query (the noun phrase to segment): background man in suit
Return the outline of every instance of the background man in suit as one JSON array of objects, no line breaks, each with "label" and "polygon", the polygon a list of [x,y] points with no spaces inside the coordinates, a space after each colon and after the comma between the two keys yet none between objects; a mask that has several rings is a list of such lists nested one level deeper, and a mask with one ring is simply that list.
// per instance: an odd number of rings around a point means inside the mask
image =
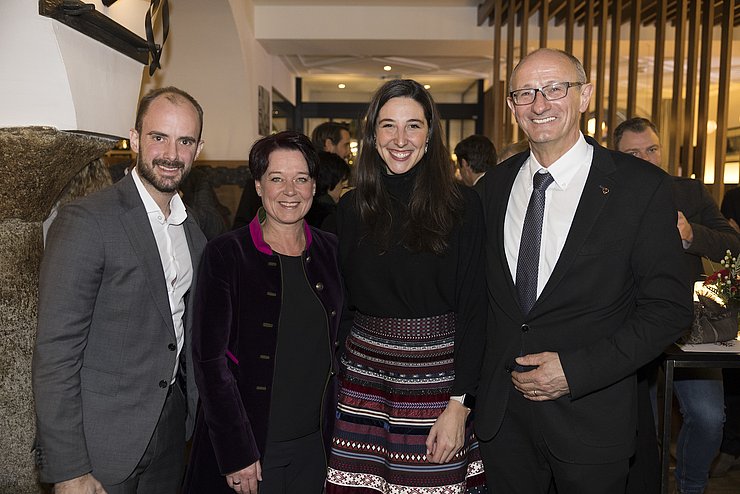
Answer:
[{"label": "background man in suit", "polygon": [[151,92],[141,100],[130,138],[132,150],[138,153],[136,167],[115,185],[62,208],[50,230],[40,276],[38,331],[33,363],[33,382],[37,420],[36,456],[42,481],[55,483],[55,493],[176,493],[183,477],[185,436],[191,433],[197,398],[189,352],[191,315],[187,303],[206,238],[189,215],[176,192],[202,148],[202,108],[189,94],[170,86]]},{"label": "background man in suit", "polygon": [[553,479],[559,493],[617,494],[625,491],[629,459],[635,449],[636,421],[635,370],[654,358],[691,324],[691,299],[682,270],[682,253],[669,175],[630,156],[606,150],[579,130],[580,115],[588,109],[592,88],[579,61],[569,53],[541,48],[522,59],[511,76],[508,105],[529,140],[531,152],[518,154],[493,169],[486,178],[487,272],[489,299],[489,326],[476,413],[476,429],[481,445],[489,487],[496,492],[531,494],[546,493]]},{"label": "background man in suit", "polygon": [[473,188],[483,200],[484,184],[481,180],[485,175],[487,171],[497,164],[497,156],[495,146],[486,136],[478,135],[472,135],[459,142],[455,148],[454,152],[457,157],[458,165],[463,183],[467,186]]},{"label": "background man in suit", "polygon": [[[674,376],[674,390],[679,400],[683,420],[677,443],[675,476],[679,493],[702,493],[707,485],[711,462],[719,450],[723,435],[724,411],[722,369],[685,369],[676,369]],[[693,291],[694,282],[703,279],[702,256],[717,262],[722,261],[728,248],[735,254],[740,253],[740,236],[730,225],[720,212],[716,203],[699,180],[681,177],[673,177],[674,200],[677,208],[677,228],[680,234],[685,253],[684,260],[691,277],[687,282],[687,289]],[[614,131],[614,144],[617,150],[639,157],[659,167],[662,163],[660,139],[656,126],[648,119],[637,117],[622,122]],[[655,393],[658,363],[656,362],[639,374],[645,374],[653,390],[653,413],[657,419],[657,402]],[[656,453],[657,447],[645,451],[638,449],[637,455]],[[650,424],[641,422],[645,429],[649,430]],[[643,427],[639,433],[642,440]]]},{"label": "background man in suit", "polygon": [[349,130],[345,125],[335,122],[324,122],[316,127],[312,132],[311,139],[317,151],[324,151],[336,154],[346,161],[348,160],[351,154],[350,145],[351,138]]}]

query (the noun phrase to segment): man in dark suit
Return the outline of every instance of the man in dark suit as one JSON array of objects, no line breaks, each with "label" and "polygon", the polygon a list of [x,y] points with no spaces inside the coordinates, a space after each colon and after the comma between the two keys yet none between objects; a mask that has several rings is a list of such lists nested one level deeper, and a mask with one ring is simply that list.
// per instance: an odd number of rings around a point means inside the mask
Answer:
[{"label": "man in dark suit", "polygon": [[469,136],[458,143],[454,151],[462,180],[465,185],[474,189],[483,201],[485,188],[485,182],[482,180],[488,170],[494,167],[497,163],[497,154],[494,144],[485,136],[476,134]]},{"label": "man in dark suit", "polygon": [[[703,492],[707,485],[711,463],[720,448],[725,420],[722,373],[721,369],[684,369],[675,369],[674,380],[674,390],[679,400],[684,418],[676,449],[676,484],[679,492]],[[691,277],[687,282],[686,290],[693,290],[693,283],[703,278],[702,256],[719,263],[729,248],[735,255],[740,251],[740,236],[722,215],[716,203],[699,180],[681,177],[673,177],[674,198],[677,209],[677,228],[681,237],[685,253],[683,258]],[[614,130],[614,144],[617,150],[643,159],[660,168],[662,164],[661,146],[657,128],[649,119],[634,117],[623,122]],[[638,469],[642,468],[641,461],[653,465],[657,460],[657,448],[652,445],[648,448],[638,448],[635,463]],[[643,374],[652,387],[654,402],[658,367],[656,363],[646,367],[638,376]],[[650,422],[641,422],[640,440],[655,442],[654,436],[650,438]],[[652,413],[657,417],[657,403],[653,403]]]},{"label": "man in dark suit", "polygon": [[580,115],[588,109],[592,88],[579,61],[568,53],[542,48],[523,58],[512,73],[508,105],[529,140],[531,152],[518,154],[490,171],[486,180],[487,272],[489,299],[489,326],[476,410],[476,429],[481,445],[488,483],[494,492],[532,494],[547,493],[552,481],[559,493],[617,494],[625,491],[629,458],[635,450],[636,422],[635,370],[654,358],[689,326],[692,315],[691,296],[685,287],[681,243],[677,232],[670,177],[659,169],[629,156],[607,150],[579,131]]},{"label": "man in dark suit", "polygon": [[190,95],[174,87],[154,90],[141,100],[134,129],[130,131],[131,149],[138,154],[135,169],[115,185],[63,207],[50,230],[40,276],[38,330],[33,361],[33,383],[37,421],[36,457],[42,482],[54,483],[56,493],[176,493],[183,477],[185,437],[191,434],[197,399],[190,356],[190,291],[206,239],[175,192],[201,150],[202,108]]}]

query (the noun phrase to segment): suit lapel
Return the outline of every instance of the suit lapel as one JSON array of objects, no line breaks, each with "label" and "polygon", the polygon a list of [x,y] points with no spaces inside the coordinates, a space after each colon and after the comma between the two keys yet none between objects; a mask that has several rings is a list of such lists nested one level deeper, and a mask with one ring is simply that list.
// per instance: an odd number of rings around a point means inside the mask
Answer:
[{"label": "suit lapel", "polygon": [[500,198],[499,203],[499,210],[496,211],[493,219],[497,242],[494,248],[498,255],[498,263],[499,271],[503,276],[504,280],[503,282],[506,287],[506,293],[510,300],[506,303],[501,304],[503,310],[507,311],[511,317],[515,318],[520,317],[521,309],[519,305],[519,300],[514,281],[509,268],[504,245],[506,212],[510,196],[514,182],[521,168],[527,160],[530,152],[526,152],[509,167],[506,174],[501,182],[501,188],[492,196]]},{"label": "suit lapel", "polygon": [[614,162],[609,153],[592,139],[587,137],[587,141],[594,147],[593,160],[575,215],[562,251],[548,281],[533,308],[532,312],[536,311],[541,302],[554,292],[558,284],[567,273],[586,239],[592,230],[609,198],[611,191],[615,190],[616,185],[610,175],[616,170]]},{"label": "suit lapel", "polygon": [[151,296],[155,303],[167,326],[174,336],[174,326],[172,318],[172,314],[167,295],[167,289],[158,248],[144,206],[132,177],[128,175],[123,180],[120,189],[124,206],[124,211],[120,217],[123,227],[146,275],[147,283]]}]

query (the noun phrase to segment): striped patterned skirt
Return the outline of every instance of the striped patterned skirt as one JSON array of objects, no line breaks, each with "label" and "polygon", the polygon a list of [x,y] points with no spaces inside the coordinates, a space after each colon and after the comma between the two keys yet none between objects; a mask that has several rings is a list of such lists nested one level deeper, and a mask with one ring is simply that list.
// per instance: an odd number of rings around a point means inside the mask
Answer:
[{"label": "striped patterned skirt", "polygon": [[453,361],[455,322],[454,314],[415,319],[376,318],[358,313],[347,341],[341,369],[337,416],[330,455],[326,490],[327,494],[350,493],[437,494],[478,493],[486,492],[482,461],[469,417],[466,434],[467,442],[448,464],[427,463],[425,441],[434,422],[447,406],[454,377]]}]

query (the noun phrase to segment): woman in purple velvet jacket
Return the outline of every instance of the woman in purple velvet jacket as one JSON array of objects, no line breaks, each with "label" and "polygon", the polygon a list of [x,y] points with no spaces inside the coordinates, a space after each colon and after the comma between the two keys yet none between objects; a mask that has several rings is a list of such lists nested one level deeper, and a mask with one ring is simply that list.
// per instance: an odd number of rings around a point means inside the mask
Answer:
[{"label": "woman in purple velvet jacket", "polygon": [[336,237],[309,226],[303,219],[310,208],[315,191],[318,157],[307,136],[294,132],[283,132],[258,140],[250,150],[249,165],[264,206],[248,226],[217,237],[208,244],[203,256],[195,301],[195,319],[192,338],[195,375],[201,401],[185,486],[187,493],[256,493],[265,494],[282,492],[321,493],[326,473],[327,441],[332,431],[336,392],[334,380],[343,289],[338,268]]}]

